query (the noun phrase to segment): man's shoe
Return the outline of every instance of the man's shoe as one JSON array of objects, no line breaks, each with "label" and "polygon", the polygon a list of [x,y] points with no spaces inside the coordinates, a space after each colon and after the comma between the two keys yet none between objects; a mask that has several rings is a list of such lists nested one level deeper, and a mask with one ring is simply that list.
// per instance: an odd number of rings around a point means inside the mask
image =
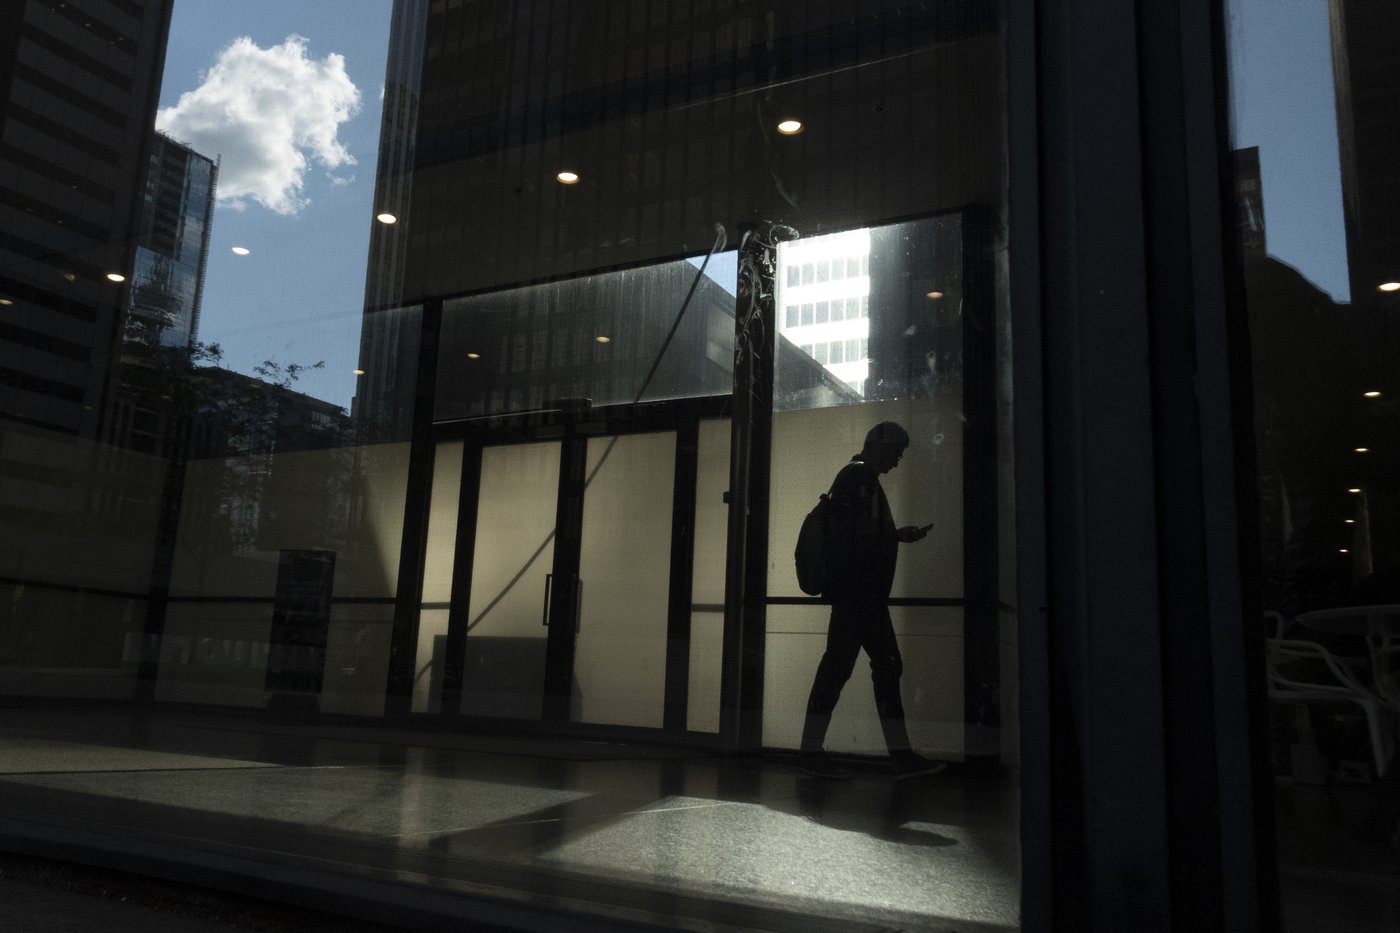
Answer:
[{"label": "man's shoe", "polygon": [[853,777],[853,772],[841,766],[835,762],[824,752],[814,752],[812,753],[801,753],[798,758],[797,770],[800,775],[812,778],[831,780],[846,780]]},{"label": "man's shoe", "polygon": [[892,760],[892,765],[895,781],[902,781],[932,776],[942,772],[947,769],[947,764],[929,759],[912,752],[896,756]]}]

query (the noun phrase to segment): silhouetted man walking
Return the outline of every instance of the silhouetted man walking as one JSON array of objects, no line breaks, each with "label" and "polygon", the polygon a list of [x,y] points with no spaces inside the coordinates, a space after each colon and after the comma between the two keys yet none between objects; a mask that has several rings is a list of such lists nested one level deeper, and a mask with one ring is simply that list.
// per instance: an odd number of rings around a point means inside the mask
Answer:
[{"label": "silhouetted man walking", "polygon": [[922,540],[931,526],[897,528],[878,477],[897,466],[909,444],[909,434],[895,422],[881,422],[868,432],[861,452],[839,472],[832,487],[826,539],[827,549],[825,597],[832,602],[826,649],[817,670],[808,701],[798,769],[806,776],[837,779],[851,777],[851,772],[831,760],[822,747],[835,705],[862,648],[869,657],[876,702],[896,781],[933,774],[947,767],[912,752],[907,734],[899,682],[903,663],[888,610],[899,544]]}]

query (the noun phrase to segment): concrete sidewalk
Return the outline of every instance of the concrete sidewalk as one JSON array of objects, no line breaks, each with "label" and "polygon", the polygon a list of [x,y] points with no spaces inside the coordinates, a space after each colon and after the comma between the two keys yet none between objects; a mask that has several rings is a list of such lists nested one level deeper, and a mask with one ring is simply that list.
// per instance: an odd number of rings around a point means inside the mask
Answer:
[{"label": "concrete sidewalk", "polygon": [[1014,794],[1001,782],[951,777],[897,786],[877,767],[841,784],[798,780],[789,762],[718,758],[703,751],[396,730],[380,726],[276,723],[254,717],[184,711],[134,712],[71,707],[0,710],[0,848],[150,875],[179,883],[297,905],[301,909],[422,930],[473,922],[482,928],[558,930],[695,929],[980,931],[1015,929],[1019,892]]}]

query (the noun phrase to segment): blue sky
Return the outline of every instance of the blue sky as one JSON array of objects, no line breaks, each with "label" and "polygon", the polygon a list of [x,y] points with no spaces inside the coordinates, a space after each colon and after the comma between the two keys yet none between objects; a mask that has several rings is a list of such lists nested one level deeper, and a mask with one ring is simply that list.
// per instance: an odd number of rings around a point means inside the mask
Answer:
[{"label": "blue sky", "polygon": [[[176,0],[161,97],[162,119],[199,151],[224,158],[221,192],[243,194],[216,207],[199,337],[224,347],[226,366],[244,372],[266,359],[307,365],[324,360],[325,369],[305,374],[298,389],[349,408],[355,387],[364,281],[391,0]],[[1269,250],[1340,300],[1348,298],[1326,0],[1239,0],[1231,5],[1231,40],[1236,146],[1260,146]],[[714,275],[732,289],[732,255],[715,263]],[[277,186],[289,173],[300,175],[300,187]],[[233,110],[242,113],[241,122],[215,124]],[[199,91],[176,116],[182,95]],[[244,257],[231,253],[234,245],[251,251]]]},{"label": "blue sky", "polygon": [[1259,146],[1268,250],[1341,302],[1349,298],[1327,0],[1238,0],[1230,5],[1230,41],[1235,147]]},{"label": "blue sky", "polygon": [[[356,162],[330,167],[316,160],[314,140],[301,148],[308,161],[295,209],[283,214],[246,196],[241,210],[222,200],[215,211],[199,338],[223,346],[227,367],[246,372],[265,359],[303,364],[325,361],[325,369],[304,375],[297,389],[348,407],[355,387],[368,239],[373,218],[372,197],[391,0],[238,0],[176,0],[160,104],[163,111],[202,85],[204,76],[239,37],[248,37],[259,51],[276,49],[292,34],[306,38],[302,58],[314,65],[333,53],[343,56],[343,75],[358,89],[361,100],[358,112],[333,127],[336,144]],[[239,172],[234,159],[241,146],[229,137],[258,124],[226,127],[174,133],[211,158],[223,151],[222,191]],[[314,82],[320,78],[305,66],[296,92],[310,97],[325,90]],[[262,99],[249,99],[252,121],[279,109]],[[252,85],[234,72],[225,86],[233,96]],[[246,257],[231,253],[233,245],[248,248]],[[344,96],[345,82],[335,88]]]}]

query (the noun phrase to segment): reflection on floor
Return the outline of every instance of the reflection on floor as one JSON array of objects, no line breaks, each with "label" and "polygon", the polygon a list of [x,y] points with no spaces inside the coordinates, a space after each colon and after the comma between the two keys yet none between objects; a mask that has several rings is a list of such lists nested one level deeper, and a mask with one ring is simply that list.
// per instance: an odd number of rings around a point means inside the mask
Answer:
[{"label": "reflection on floor", "polygon": [[135,713],[62,708],[0,710],[0,844],[15,846],[30,838],[81,846],[216,858],[218,872],[275,868],[274,877],[314,872],[417,891],[421,897],[454,893],[515,905],[604,915],[614,927],[633,922],[673,929],[1002,930],[1016,928],[1019,888],[1014,783],[945,776],[899,786],[875,768],[841,784],[798,780],[789,762],[719,758],[700,752],[536,739],[479,738],[358,726],[278,726],[254,719],[177,712]]},{"label": "reflection on floor", "polygon": [[1296,784],[1281,780],[1277,787],[1276,820],[1278,835],[1281,896],[1285,929],[1291,933],[1391,933],[1400,929],[1400,849],[1395,840],[1367,841],[1356,838],[1356,832],[1375,798],[1377,785],[1345,783],[1334,779],[1327,785]]}]

